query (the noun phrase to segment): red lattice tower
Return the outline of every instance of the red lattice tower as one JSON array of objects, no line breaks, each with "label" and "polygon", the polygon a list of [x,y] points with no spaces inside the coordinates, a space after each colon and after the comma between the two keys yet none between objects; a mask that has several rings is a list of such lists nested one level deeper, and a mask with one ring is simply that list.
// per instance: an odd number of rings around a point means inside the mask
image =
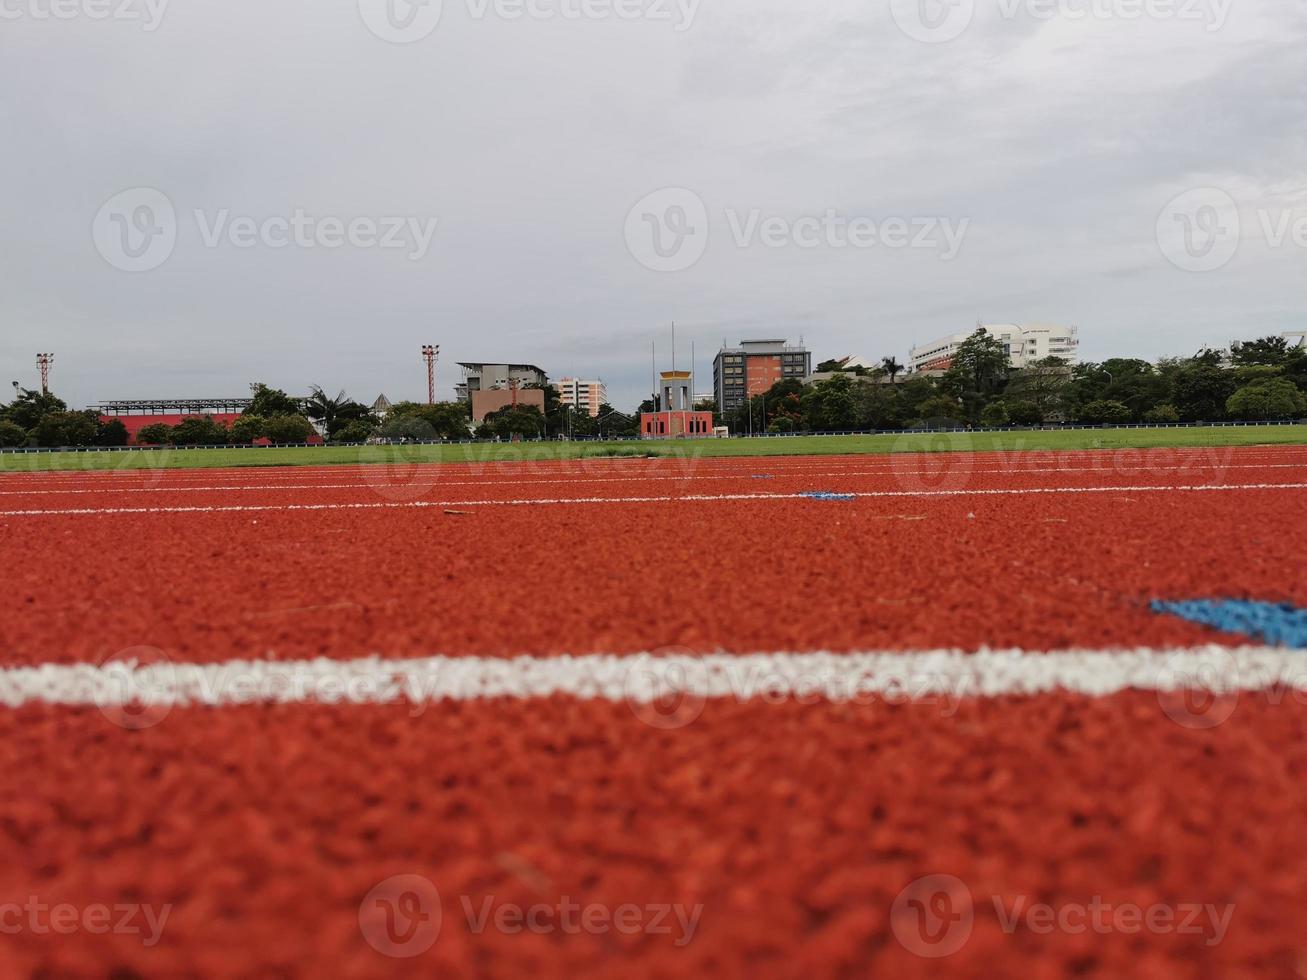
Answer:
[{"label": "red lattice tower", "polygon": [[49,394],[49,374],[55,355],[52,353],[37,353],[36,358],[40,374],[41,388],[43,394]]}]

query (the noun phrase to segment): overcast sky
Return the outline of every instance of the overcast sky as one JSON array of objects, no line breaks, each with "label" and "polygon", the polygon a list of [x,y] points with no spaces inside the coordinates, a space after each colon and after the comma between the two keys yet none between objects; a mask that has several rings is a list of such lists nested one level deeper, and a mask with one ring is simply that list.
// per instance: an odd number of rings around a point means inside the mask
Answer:
[{"label": "overcast sky", "polygon": [[533,361],[552,374],[605,378],[614,405],[631,408],[649,389],[651,339],[668,367],[667,324],[676,319],[683,367],[694,339],[703,391],[717,346],[746,337],[804,338],[818,359],[850,353],[876,359],[978,322],[1049,321],[1079,325],[1083,357],[1184,355],[1206,344],[1307,327],[1307,3],[1295,0],[761,0],[433,0],[416,7],[400,0],[0,0],[0,359],[5,381],[36,385],[35,352],[56,352],[52,387],[76,407],[107,398],[241,395],[257,379],[303,394],[311,383],[369,400],[425,397],[421,344],[440,343],[439,396],[451,397],[459,360]]}]

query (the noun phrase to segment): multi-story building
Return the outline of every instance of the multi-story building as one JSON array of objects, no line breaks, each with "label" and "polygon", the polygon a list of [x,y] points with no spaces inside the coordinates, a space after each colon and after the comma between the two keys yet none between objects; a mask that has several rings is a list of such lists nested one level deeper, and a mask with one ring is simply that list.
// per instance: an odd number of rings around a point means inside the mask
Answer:
[{"label": "multi-story building", "polygon": [[564,378],[554,384],[559,392],[561,402],[587,412],[590,417],[595,418],[599,415],[601,406],[607,402],[606,386],[602,380],[585,380],[573,378]]},{"label": "multi-story building", "polygon": [[[1036,323],[1022,325],[1012,324],[981,324],[988,333],[1005,346],[1011,368],[1020,369],[1049,357],[1058,357],[1071,364],[1078,360],[1078,327]],[[972,333],[956,333],[912,348],[909,355],[909,370],[914,373],[947,371],[957,350]]]},{"label": "multi-story building", "polygon": [[812,365],[811,354],[805,347],[792,345],[784,340],[741,340],[738,346],[720,350],[714,361],[714,395],[720,412],[725,413],[732,411],[753,396],[764,394],[775,384],[783,379],[794,378],[802,380],[811,374]]},{"label": "multi-story building", "polygon": [[507,390],[512,389],[514,381],[519,389],[532,385],[544,385],[548,383],[548,376],[542,369],[529,364],[461,362],[459,366],[462,371],[463,379],[455,388],[459,400],[469,401],[476,391]]}]

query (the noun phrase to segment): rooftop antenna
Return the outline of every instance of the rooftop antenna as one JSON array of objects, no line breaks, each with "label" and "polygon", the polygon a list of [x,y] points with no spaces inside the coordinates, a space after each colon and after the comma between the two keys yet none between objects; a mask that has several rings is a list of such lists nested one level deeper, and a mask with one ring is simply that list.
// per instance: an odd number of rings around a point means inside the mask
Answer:
[{"label": "rooftop antenna", "polygon": [[671,343],[672,347],[671,360],[671,368],[673,372],[676,370],[676,360],[675,322],[673,320],[671,324]]}]

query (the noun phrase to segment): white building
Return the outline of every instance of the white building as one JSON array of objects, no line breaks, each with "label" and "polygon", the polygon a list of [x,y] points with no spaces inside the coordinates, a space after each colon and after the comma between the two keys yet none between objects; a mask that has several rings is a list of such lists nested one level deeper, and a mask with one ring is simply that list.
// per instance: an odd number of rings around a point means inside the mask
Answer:
[{"label": "white building", "polygon": [[601,405],[605,404],[607,400],[606,386],[602,380],[586,380],[574,378],[564,378],[554,383],[563,404],[576,407],[586,412],[593,418],[599,415]]},{"label": "white building", "polygon": [[[1058,357],[1073,365],[1078,359],[1078,327],[1039,323],[1023,324],[981,324],[991,336],[996,337],[1004,346],[1009,356],[1011,368],[1019,369],[1049,357]],[[959,333],[944,337],[930,343],[913,347],[909,354],[909,370],[914,373],[946,371],[959,347],[972,333]]]}]

